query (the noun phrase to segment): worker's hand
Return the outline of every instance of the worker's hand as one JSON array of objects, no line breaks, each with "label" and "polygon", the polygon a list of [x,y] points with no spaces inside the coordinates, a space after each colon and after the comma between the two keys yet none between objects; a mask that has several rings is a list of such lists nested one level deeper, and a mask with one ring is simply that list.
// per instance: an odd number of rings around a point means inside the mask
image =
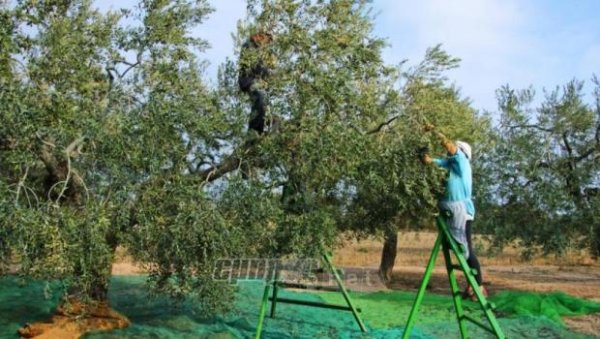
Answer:
[{"label": "worker's hand", "polygon": [[435,126],[433,124],[429,123],[425,123],[423,126],[423,128],[425,132],[429,132],[435,130]]},{"label": "worker's hand", "polygon": [[416,154],[418,158],[423,164],[427,164],[431,162],[426,162],[429,161],[425,158],[429,157],[429,159],[431,159],[428,154],[429,152],[429,148],[428,146],[424,146],[417,149]]},{"label": "worker's hand", "polygon": [[426,165],[432,164],[433,160],[429,154],[424,154],[421,158],[421,162]]}]

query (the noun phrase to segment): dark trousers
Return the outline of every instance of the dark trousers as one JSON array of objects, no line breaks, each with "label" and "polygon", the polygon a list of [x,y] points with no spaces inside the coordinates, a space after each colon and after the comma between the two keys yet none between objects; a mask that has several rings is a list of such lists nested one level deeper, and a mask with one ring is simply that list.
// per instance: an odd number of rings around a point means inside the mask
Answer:
[{"label": "dark trousers", "polygon": [[478,272],[475,276],[477,283],[481,286],[483,281],[481,269],[480,264],[473,248],[472,241],[472,226],[473,220],[468,220],[466,223],[466,236],[468,244],[469,256],[467,262],[470,268],[474,269]]},{"label": "dark trousers", "polygon": [[264,131],[265,123],[266,105],[267,107],[266,99],[266,95],[264,91],[253,87],[247,92],[249,94],[251,101],[251,118],[249,122],[248,128],[254,130],[259,134],[262,134]]}]

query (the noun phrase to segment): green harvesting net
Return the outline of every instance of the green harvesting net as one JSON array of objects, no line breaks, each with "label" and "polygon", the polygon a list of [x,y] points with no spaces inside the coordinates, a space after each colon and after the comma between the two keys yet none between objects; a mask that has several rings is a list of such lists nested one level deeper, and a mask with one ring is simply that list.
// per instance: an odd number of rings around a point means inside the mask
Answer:
[{"label": "green harvesting net", "polygon": [[515,316],[545,317],[559,324],[563,324],[561,316],[576,316],[600,312],[600,303],[577,298],[562,292],[544,293],[539,294],[520,291],[506,291],[498,294],[492,299],[495,303],[499,312]]},{"label": "green harvesting net", "polygon": [[[600,312],[600,303],[573,297],[561,292],[547,293],[539,293],[516,291],[506,291],[488,299],[494,303],[501,327],[508,338],[582,338],[593,337],[573,332],[564,327],[561,317],[587,314]],[[362,293],[356,293],[352,295],[354,301],[363,311],[362,317],[371,328],[403,327],[405,323],[415,297],[414,292],[390,291],[388,292]],[[419,310],[416,326],[420,336],[433,337],[452,337],[453,333],[459,336],[459,330],[451,297],[446,295],[426,294]],[[463,307],[468,314],[478,317],[483,315],[477,302],[463,301]],[[472,337],[485,338],[493,336],[473,325],[469,324],[468,331]],[[335,303],[343,302],[342,296],[332,293],[324,293],[320,296],[328,302]],[[482,316],[480,321],[485,322]]]},{"label": "green harvesting net", "polygon": [[[112,306],[132,321],[132,326],[126,329],[109,332],[89,333],[85,338],[247,338],[254,337],[264,284],[260,282],[244,282],[239,284],[235,312],[210,319],[203,319],[192,301],[175,304],[165,297],[148,297],[144,283],[144,276],[114,277],[111,284],[110,297]],[[369,329],[368,333],[362,334],[350,312],[278,303],[276,319],[267,318],[264,325],[263,338],[396,338],[400,336],[415,295],[409,292],[393,291],[392,292],[352,293],[355,304],[362,309],[362,317]],[[563,326],[560,317],[566,315],[577,315],[600,312],[600,304],[572,297],[562,293],[541,294],[521,292],[504,292],[491,299],[498,307],[502,327],[508,338],[588,338],[584,335],[572,332]],[[0,281],[0,338],[17,338],[16,330],[25,323],[49,318],[57,304],[61,288],[59,284],[31,281],[26,284],[14,277],[2,277]],[[459,332],[451,299],[447,296],[426,294],[418,316],[411,338],[436,338],[459,337]],[[296,299],[344,304],[341,294],[332,292],[324,293],[309,293],[283,290],[279,296]],[[488,338],[488,334],[471,325],[468,331],[471,337]],[[479,315],[477,303],[466,302],[465,308],[473,315]]]}]

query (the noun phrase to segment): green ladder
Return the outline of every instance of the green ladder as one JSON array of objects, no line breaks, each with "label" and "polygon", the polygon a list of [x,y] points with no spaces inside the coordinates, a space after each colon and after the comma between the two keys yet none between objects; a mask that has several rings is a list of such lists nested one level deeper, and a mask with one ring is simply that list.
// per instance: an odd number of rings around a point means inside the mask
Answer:
[{"label": "green ladder", "polygon": [[[493,312],[493,304],[487,301],[485,297],[482,293],[474,276],[473,271],[468,265],[458,245],[449,232],[447,226],[443,217],[440,214],[437,218],[438,236],[434,246],[422,281],[408,318],[402,338],[408,339],[413,326],[428,283],[436,261],[440,248],[442,248],[449,280],[450,285],[460,331],[462,339],[467,338],[466,323],[468,321],[480,327],[501,339],[506,338],[503,333]],[[462,305],[462,298],[455,274],[455,270],[463,271],[468,283],[476,295],[479,304],[489,323],[489,327],[478,320],[465,314]],[[453,265],[449,251],[453,252],[458,261],[458,265]]]},{"label": "green ladder", "polygon": [[[261,337],[264,322],[269,301],[271,301],[271,308],[270,317],[275,318],[276,303],[284,303],[323,308],[351,311],[356,321],[362,332],[368,332],[359,314],[361,310],[355,307],[339,275],[338,271],[334,266],[331,260],[331,255],[324,251],[322,255],[322,260],[328,270],[333,274],[339,289],[345,299],[347,306],[331,304],[319,302],[300,300],[278,297],[278,291],[279,287],[284,287],[288,286],[297,287],[296,284],[289,284],[279,280],[279,272],[276,272],[276,276],[274,280],[267,283],[264,290],[255,337],[257,339]],[[271,289],[273,290],[272,296],[269,296]]]}]

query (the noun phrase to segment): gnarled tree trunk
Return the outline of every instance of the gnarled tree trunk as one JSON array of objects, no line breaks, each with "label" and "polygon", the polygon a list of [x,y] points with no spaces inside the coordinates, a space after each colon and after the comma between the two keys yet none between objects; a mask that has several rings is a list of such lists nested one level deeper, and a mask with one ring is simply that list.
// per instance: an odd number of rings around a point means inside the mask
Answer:
[{"label": "gnarled tree trunk", "polygon": [[386,284],[391,281],[395,260],[397,255],[397,251],[398,235],[396,230],[388,230],[385,235],[384,242],[379,270],[379,273],[382,279]]},{"label": "gnarled tree trunk", "polygon": [[[85,290],[76,285],[71,287],[61,301],[51,319],[45,322],[39,322],[32,324],[27,324],[17,331],[20,336],[26,338],[78,338],[87,332],[99,330],[110,330],[128,327],[130,323],[126,317],[110,308],[108,300],[108,290],[110,275],[112,260],[101,270],[94,270],[90,272],[93,276],[91,289]],[[60,160],[52,153],[51,143],[46,140],[41,148],[40,157],[46,168],[47,173],[45,181],[49,195],[59,203],[82,208],[85,189],[83,180],[75,169],[71,168],[71,158],[79,144],[83,143],[83,139],[81,138],[72,143],[65,151],[65,160]],[[117,246],[117,238],[112,234],[106,234],[106,240],[112,249],[113,257]],[[52,191],[55,186],[64,181],[64,188]],[[83,274],[83,267],[75,267],[76,274]]]}]

